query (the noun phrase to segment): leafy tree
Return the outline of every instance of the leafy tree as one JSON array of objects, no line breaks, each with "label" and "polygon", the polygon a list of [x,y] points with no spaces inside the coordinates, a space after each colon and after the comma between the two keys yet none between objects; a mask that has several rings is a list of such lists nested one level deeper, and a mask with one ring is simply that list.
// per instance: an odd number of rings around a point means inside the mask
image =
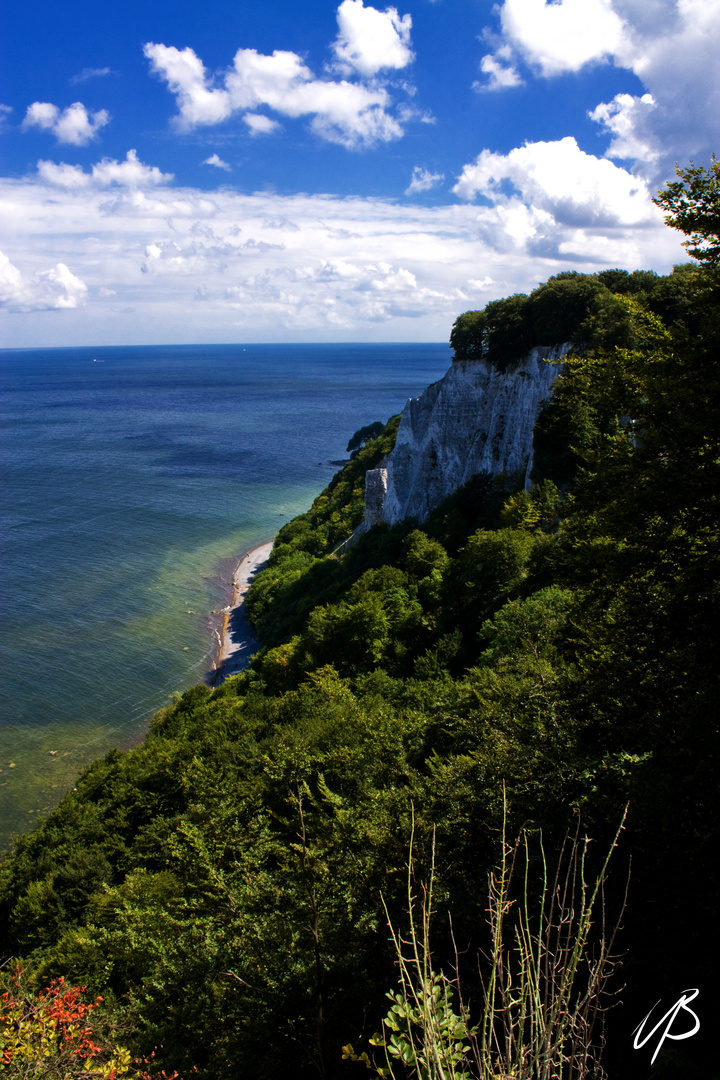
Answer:
[{"label": "leafy tree", "polygon": [[530,307],[534,344],[547,346],[571,341],[577,349],[592,344],[627,344],[630,334],[627,312],[617,301],[599,278],[578,274],[566,274],[551,279],[531,294]]},{"label": "leafy tree", "polygon": [[487,359],[500,370],[511,368],[521,359],[534,344],[531,317],[527,296],[522,293],[503,299],[490,302],[482,312],[468,312],[456,320],[451,333],[450,343],[455,352],[454,360]]},{"label": "leafy tree", "polygon": [[689,237],[684,244],[690,255],[711,268],[716,268],[720,262],[720,163],[713,154],[710,168],[692,164],[686,168],[676,167],[677,181],[667,182],[666,186],[653,201],[665,212],[665,222]]},{"label": "leafy tree", "polygon": [[447,567],[450,561],[448,554],[440,543],[420,529],[415,529],[407,537],[404,542],[405,556],[405,565],[408,573],[417,580],[424,579],[436,570],[441,574]]},{"label": "leafy tree", "polygon": [[354,452],[370,439],[375,438],[382,434],[385,426],[381,421],[375,422],[364,426],[357,430],[350,439],[346,448],[346,452]]}]

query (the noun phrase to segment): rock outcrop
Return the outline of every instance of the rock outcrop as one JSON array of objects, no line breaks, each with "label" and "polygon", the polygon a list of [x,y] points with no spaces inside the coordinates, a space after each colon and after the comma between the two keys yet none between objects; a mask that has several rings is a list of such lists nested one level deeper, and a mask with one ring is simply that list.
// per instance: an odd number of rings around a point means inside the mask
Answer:
[{"label": "rock outcrop", "polygon": [[365,528],[383,521],[392,524],[412,516],[422,521],[441,501],[478,473],[505,474],[514,478],[524,475],[527,486],[532,465],[532,437],[541,402],[547,397],[561,366],[555,362],[567,351],[568,345],[533,348],[515,370],[502,373],[483,361],[456,362],[441,380],[427,388],[420,396],[408,401],[403,412],[395,447],[378,469],[367,472]]}]

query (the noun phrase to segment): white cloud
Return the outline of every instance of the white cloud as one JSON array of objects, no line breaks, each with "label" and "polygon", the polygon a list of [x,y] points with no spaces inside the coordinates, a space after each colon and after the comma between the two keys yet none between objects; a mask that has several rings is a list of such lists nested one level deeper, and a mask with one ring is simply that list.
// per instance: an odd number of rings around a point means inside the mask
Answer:
[{"label": "white cloud", "polygon": [[152,70],[167,82],[170,90],[177,96],[180,112],[179,119],[182,125],[188,129],[198,125],[216,124],[228,118],[234,110],[227,90],[212,89],[207,86],[207,74],[203,63],[190,47],[180,50],[160,44],[148,43],[144,47],[144,54],[150,61]]},{"label": "white cloud", "polygon": [[28,107],[22,126],[25,130],[34,126],[52,131],[59,142],[80,146],[85,145],[94,138],[99,130],[109,122],[111,116],[105,109],[90,114],[82,103],[76,102],[63,111],[53,104],[45,102],[35,102]]},{"label": "white cloud", "polygon": [[603,60],[615,54],[623,41],[624,33],[623,21],[613,9],[611,0],[563,0],[552,2],[545,0],[505,0],[501,10],[501,24],[506,36],[531,64],[538,66],[544,75],[554,75],[567,71],[577,71],[589,62]]},{"label": "white cloud", "polygon": [[88,67],[72,77],[69,81],[71,85],[75,85],[83,83],[93,78],[102,77],[112,74],[110,67],[96,68]]},{"label": "white cloud", "polygon": [[[255,110],[269,108],[281,115],[292,118],[311,117],[311,129],[321,138],[353,149],[402,137],[403,127],[390,113],[391,100],[387,89],[377,84],[318,79],[296,53],[278,50],[268,56],[253,49],[239,49],[235,55],[232,68],[214,80],[191,48],[180,49],[150,42],[143,49],[154,72],[165,80],[177,99],[179,110],[175,123],[182,130],[221,123],[237,113],[244,113],[243,119],[254,134],[267,134],[279,127],[278,123]],[[372,61],[369,51],[356,50],[357,64],[364,64],[368,69],[383,56],[382,66],[399,65],[400,53],[382,45],[382,39]],[[392,26],[393,8],[384,14],[362,7],[361,0],[345,0],[351,4],[359,3],[365,18],[371,13],[383,20],[382,26]],[[409,23],[397,19],[398,26],[409,28]]]},{"label": "white cloud", "polygon": [[170,173],[164,174],[156,166],[146,166],[139,161],[135,149],[130,149],[127,154],[125,161],[120,162],[109,159],[104,159],[98,164],[93,166],[92,171],[93,180],[104,186],[115,184],[130,187],[152,186],[169,182],[174,176]]},{"label": "white cloud", "polygon": [[280,129],[281,125],[276,121],[262,114],[247,113],[242,117],[243,121],[248,127],[252,135],[258,135],[271,134]]},{"label": "white cloud", "polygon": [[513,64],[509,62],[510,56],[502,56],[501,52],[510,53],[509,49],[504,49],[495,54],[487,54],[482,58],[480,66],[483,73],[488,76],[489,82],[482,84],[478,81],[473,84],[473,89],[480,91],[485,90],[504,89],[523,84],[523,80]]},{"label": "white cloud", "polygon": [[401,69],[409,65],[415,58],[410,46],[411,16],[407,14],[401,18],[396,8],[391,7],[382,12],[372,7],[364,7],[363,0],[343,0],[337,11],[339,32],[333,48],[336,57],[338,70],[349,75],[353,70],[366,77],[372,77],[383,69]]},{"label": "white cloud", "polygon": [[5,254],[0,251],[0,306],[12,312],[26,313],[47,310],[73,309],[85,303],[88,287],[61,262],[47,270],[37,270],[29,280],[13,265]]},{"label": "white cloud", "polygon": [[50,161],[38,160],[38,172],[42,180],[50,184],[69,189],[76,189],[88,187],[92,182],[92,174],[86,174],[80,166],[74,166],[63,163],[57,164]]},{"label": "white cloud", "polygon": [[473,164],[466,165],[453,191],[463,199],[473,199],[477,194],[502,207],[509,208],[521,204],[529,210],[549,214],[559,225],[609,228],[649,224],[659,219],[659,211],[652,205],[650,192],[645,182],[607,160],[599,159],[580,150],[574,138],[567,137],[559,141],[528,143],[503,155],[484,150]]},{"label": "white cloud", "polygon": [[227,171],[231,171],[231,166],[220,158],[217,153],[213,153],[210,157],[204,160],[202,164],[210,165]]},{"label": "white cloud", "polygon": [[107,158],[94,165],[90,173],[85,173],[80,166],[74,166],[63,163],[59,164],[42,160],[38,162],[38,172],[42,180],[56,186],[71,189],[94,187],[106,187],[114,184],[127,187],[146,187],[167,183],[173,179],[173,174],[163,173],[156,166],[147,166],[139,161],[135,150],[131,148],[123,162]]},{"label": "white cloud", "polygon": [[23,128],[33,126],[37,126],[47,129],[52,129],[53,125],[60,114],[58,107],[50,103],[34,102],[27,110],[25,118],[23,122]]},{"label": "white cloud", "polygon": [[283,231],[296,232],[300,231],[300,226],[294,222],[284,217],[278,217],[276,218],[266,218],[263,223],[266,228],[268,228]]},{"label": "white cloud", "polygon": [[408,195],[430,190],[438,185],[444,180],[444,174],[434,174],[429,171],[418,166],[414,166],[411,181],[404,193]]},{"label": "white cloud", "polygon": [[622,159],[638,159],[650,162],[658,157],[658,150],[640,135],[644,127],[648,109],[653,109],[657,106],[651,94],[636,96],[620,92],[611,103],[602,103],[589,113],[590,118],[605,127],[614,136],[605,156]]}]

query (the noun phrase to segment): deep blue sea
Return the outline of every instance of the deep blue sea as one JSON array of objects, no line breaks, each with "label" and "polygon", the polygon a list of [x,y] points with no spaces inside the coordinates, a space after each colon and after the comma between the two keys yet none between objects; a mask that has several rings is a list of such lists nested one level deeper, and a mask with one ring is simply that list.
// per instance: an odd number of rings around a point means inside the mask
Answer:
[{"label": "deep blue sea", "polygon": [[332,475],[353,431],[368,423],[386,419],[448,369],[450,356],[447,344],[393,345],[291,345],[116,347],[0,351],[2,521],[0,607],[0,847],[55,804],[85,764],[115,746],[126,748],[142,738],[152,713],[205,674],[212,658],[211,613],[229,602],[228,580],[238,557],[255,544],[272,537],[283,522],[307,508]]}]

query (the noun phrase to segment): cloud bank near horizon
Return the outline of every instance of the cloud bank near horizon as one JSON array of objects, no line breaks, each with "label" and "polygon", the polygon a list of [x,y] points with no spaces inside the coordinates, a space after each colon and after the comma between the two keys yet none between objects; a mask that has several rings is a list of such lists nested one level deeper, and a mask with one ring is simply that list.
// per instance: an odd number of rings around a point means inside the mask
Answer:
[{"label": "cloud bank near horizon", "polygon": [[[552,274],[570,268],[591,271],[609,265],[630,269],[652,266],[662,273],[684,258],[678,235],[667,229],[644,184],[614,164],[582,153],[571,138],[551,143],[535,143],[503,156],[486,152],[465,169],[456,186],[466,202],[439,207],[403,206],[388,200],[307,195],[241,194],[226,188],[213,192],[167,186],[167,176],[130,153],[124,162],[102,161],[87,172],[42,162],[34,183],[5,183],[0,189],[3,204],[13,206],[4,223],[10,249],[23,246],[23,259],[15,261],[23,281],[45,281],[32,300],[21,301],[20,285],[5,294],[5,307],[14,312],[78,307],[87,298],[82,320],[86,336],[102,325],[111,340],[127,340],[130,325],[136,341],[188,340],[443,340],[457,314],[500,295],[529,289]],[[48,289],[47,264],[56,260],[73,279],[66,303]]]}]

